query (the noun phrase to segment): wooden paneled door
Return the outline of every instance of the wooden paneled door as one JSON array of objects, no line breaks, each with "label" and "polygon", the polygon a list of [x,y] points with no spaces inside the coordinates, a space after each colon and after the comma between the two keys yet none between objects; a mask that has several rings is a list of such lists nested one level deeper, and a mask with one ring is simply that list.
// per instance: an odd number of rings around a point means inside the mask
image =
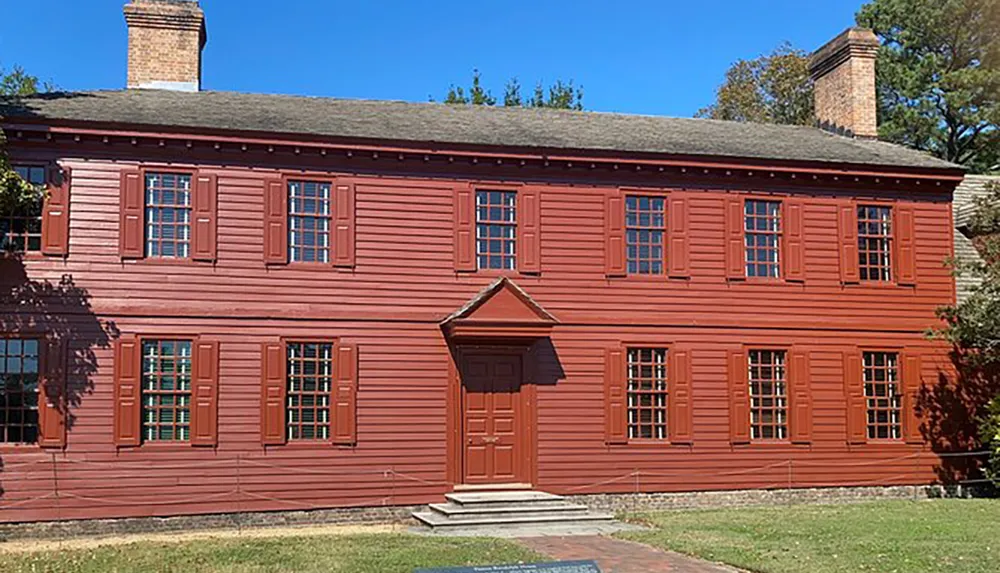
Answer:
[{"label": "wooden paneled door", "polygon": [[462,470],[464,483],[470,485],[487,484],[528,483],[525,455],[527,446],[526,419],[521,397],[522,380],[522,354],[484,350],[463,353],[461,369],[462,389]]}]

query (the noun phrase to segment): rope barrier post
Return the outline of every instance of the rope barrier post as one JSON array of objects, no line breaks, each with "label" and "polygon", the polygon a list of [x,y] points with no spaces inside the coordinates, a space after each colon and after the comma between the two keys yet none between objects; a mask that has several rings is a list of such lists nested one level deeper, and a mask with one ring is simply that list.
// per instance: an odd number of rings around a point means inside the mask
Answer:
[{"label": "rope barrier post", "polygon": [[235,519],[238,535],[242,535],[242,507],[241,500],[242,496],[241,485],[241,454],[237,453],[236,458],[236,508]]}]

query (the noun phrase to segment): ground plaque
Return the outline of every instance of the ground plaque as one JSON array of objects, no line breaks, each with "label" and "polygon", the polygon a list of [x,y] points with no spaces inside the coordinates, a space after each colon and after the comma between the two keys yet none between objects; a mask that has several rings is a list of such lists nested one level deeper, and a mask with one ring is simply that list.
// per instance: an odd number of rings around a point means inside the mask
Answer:
[{"label": "ground plaque", "polygon": [[490,565],[463,567],[420,569],[413,573],[602,573],[594,560],[580,560],[578,561],[567,561],[540,563],[524,564]]}]

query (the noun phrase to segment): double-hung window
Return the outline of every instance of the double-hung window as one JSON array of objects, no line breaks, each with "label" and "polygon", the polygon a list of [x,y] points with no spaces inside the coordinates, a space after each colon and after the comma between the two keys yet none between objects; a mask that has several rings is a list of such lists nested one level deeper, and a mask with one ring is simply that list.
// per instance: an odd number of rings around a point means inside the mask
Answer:
[{"label": "double-hung window", "polygon": [[286,347],[286,361],[287,365],[286,382],[286,438],[291,441],[298,440],[326,440],[330,438],[331,412],[331,394],[334,382],[334,342],[287,342]]},{"label": "double-hung window", "polygon": [[879,205],[859,205],[857,209],[859,276],[861,281],[882,282],[892,282],[892,250],[893,246],[892,207]]},{"label": "double-hung window", "polygon": [[502,270],[514,270],[517,265],[517,193],[513,191],[489,190],[476,190],[476,249],[477,265],[479,269]]},{"label": "double-hung window", "polygon": [[627,273],[637,275],[664,275],[666,224],[666,198],[658,196],[627,195],[625,199],[625,228]]},{"label": "double-hung window", "polygon": [[[27,205],[16,205],[8,212],[0,214],[0,251],[9,250],[20,252],[40,252],[42,248],[42,212],[43,202],[41,198]],[[40,187],[46,183],[46,169],[40,166],[18,165],[14,164],[13,168],[16,174],[27,183]]]},{"label": "double-hung window", "polygon": [[326,263],[330,262],[332,201],[331,194],[332,184],[327,182],[290,180],[288,184],[288,234],[289,260],[293,262],[311,262]]},{"label": "double-hung window", "polygon": [[190,437],[191,413],[192,340],[154,339],[143,339],[142,344],[142,430],[143,440],[148,442],[165,441],[188,441]]},{"label": "double-hung window", "polygon": [[152,257],[181,259],[190,257],[191,237],[191,190],[192,178],[190,174],[159,172],[146,172],[144,178],[145,202],[145,256]]},{"label": "double-hung window", "polygon": [[643,439],[666,440],[668,424],[667,420],[668,408],[667,352],[665,348],[628,348],[626,376],[628,412],[628,439]]},{"label": "double-hung window", "polygon": [[754,440],[783,440],[788,437],[787,408],[786,352],[781,350],[749,350],[748,371],[750,410],[750,437]]},{"label": "double-hung window", "polygon": [[0,338],[0,443],[37,443],[39,430],[38,416],[40,348],[39,341],[35,339],[13,338]]},{"label": "double-hung window", "polygon": [[892,352],[863,352],[862,357],[864,392],[867,405],[867,435],[869,439],[900,439],[902,435],[902,397],[899,379],[899,354]]},{"label": "double-hung window", "polygon": [[746,276],[750,278],[781,278],[780,260],[782,231],[781,218],[781,201],[747,199],[744,203],[744,220],[746,263]]}]

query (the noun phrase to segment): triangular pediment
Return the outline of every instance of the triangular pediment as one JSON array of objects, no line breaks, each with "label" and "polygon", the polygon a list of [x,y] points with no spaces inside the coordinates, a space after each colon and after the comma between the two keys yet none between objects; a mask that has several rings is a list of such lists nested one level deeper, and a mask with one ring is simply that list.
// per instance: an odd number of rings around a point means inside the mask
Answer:
[{"label": "triangular pediment", "polygon": [[458,326],[469,327],[489,325],[493,329],[504,326],[526,328],[549,328],[558,321],[511,280],[502,276],[486,287],[464,305],[446,318],[441,325],[447,328]]}]

